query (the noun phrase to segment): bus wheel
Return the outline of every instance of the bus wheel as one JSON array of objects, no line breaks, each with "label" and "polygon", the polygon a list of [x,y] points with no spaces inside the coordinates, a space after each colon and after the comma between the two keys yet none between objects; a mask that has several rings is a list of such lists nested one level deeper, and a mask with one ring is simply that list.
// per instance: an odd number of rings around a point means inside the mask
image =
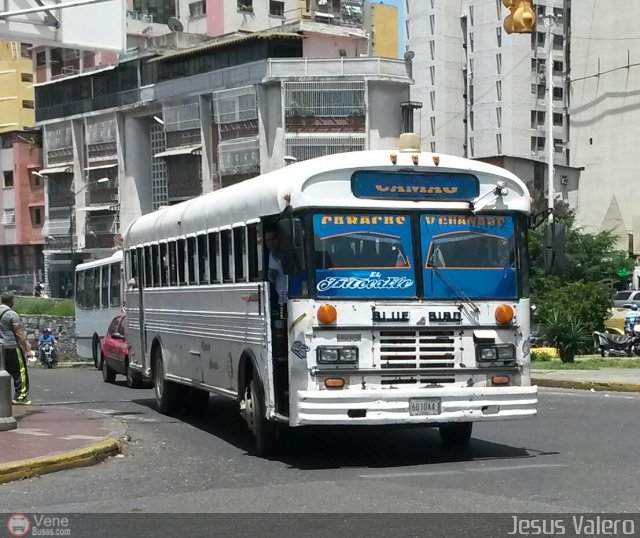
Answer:
[{"label": "bus wheel", "polygon": [[473,422],[461,422],[459,423],[451,423],[441,424],[439,427],[439,431],[441,439],[446,446],[455,447],[459,447],[466,446],[469,442],[471,437]]},{"label": "bus wheel", "polygon": [[267,457],[275,453],[277,448],[278,438],[277,423],[267,420],[265,410],[265,401],[263,388],[255,372],[249,385],[246,389],[244,401],[244,415],[247,423],[254,436],[256,451],[259,456]]},{"label": "bus wheel", "polygon": [[158,349],[155,355],[154,380],[154,389],[158,411],[163,414],[170,414],[176,411],[178,407],[178,386],[174,383],[164,378],[164,370],[162,352]]},{"label": "bus wheel", "polygon": [[125,361],[126,383],[127,387],[136,389],[142,387],[142,380],[134,373],[130,367],[128,358],[126,358]]},{"label": "bus wheel", "polygon": [[98,336],[94,335],[93,339],[92,348],[92,353],[95,369],[101,369],[102,365],[101,366],[100,340]]},{"label": "bus wheel", "polygon": [[116,373],[108,364],[107,360],[103,358],[102,363],[102,369],[103,381],[106,383],[115,383]]}]

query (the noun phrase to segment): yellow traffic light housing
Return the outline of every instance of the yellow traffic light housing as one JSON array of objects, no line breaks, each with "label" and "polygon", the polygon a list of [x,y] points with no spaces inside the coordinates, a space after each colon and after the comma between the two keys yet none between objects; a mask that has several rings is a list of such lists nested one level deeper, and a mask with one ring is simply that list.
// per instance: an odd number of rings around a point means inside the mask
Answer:
[{"label": "yellow traffic light housing", "polygon": [[510,10],[510,15],[504,20],[504,29],[508,34],[515,33],[532,33],[536,23],[536,17],[531,0],[502,0],[504,5]]}]

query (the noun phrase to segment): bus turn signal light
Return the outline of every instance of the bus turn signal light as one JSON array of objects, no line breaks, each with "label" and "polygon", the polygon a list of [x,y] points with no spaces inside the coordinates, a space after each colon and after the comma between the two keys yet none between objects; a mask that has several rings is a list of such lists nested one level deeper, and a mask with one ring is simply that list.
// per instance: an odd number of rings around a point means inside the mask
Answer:
[{"label": "bus turn signal light", "polygon": [[345,382],[343,378],[327,378],[324,383],[326,388],[329,389],[341,389],[345,386]]},{"label": "bus turn signal light", "polygon": [[510,381],[510,377],[508,376],[496,376],[498,375],[491,377],[492,384],[495,385],[508,385]]},{"label": "bus turn signal light", "polygon": [[496,308],[495,313],[495,318],[498,323],[504,325],[511,323],[514,317],[514,311],[512,307],[505,304],[501,304]]},{"label": "bus turn signal light", "polygon": [[337,310],[333,305],[329,304],[324,304],[318,307],[317,314],[317,318],[320,323],[325,324],[330,324],[334,323],[337,319]]}]

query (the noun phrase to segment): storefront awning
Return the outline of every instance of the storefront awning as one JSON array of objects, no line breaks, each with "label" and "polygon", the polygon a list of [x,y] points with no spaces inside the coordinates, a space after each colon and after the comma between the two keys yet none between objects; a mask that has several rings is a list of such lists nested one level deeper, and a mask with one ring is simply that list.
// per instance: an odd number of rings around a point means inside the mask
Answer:
[{"label": "storefront awning", "polygon": [[185,146],[174,148],[168,149],[164,151],[154,155],[155,158],[164,158],[173,156],[184,155],[201,155],[202,145],[193,145],[189,146]]},{"label": "storefront awning", "polygon": [[118,163],[114,163],[110,164],[98,165],[93,166],[89,166],[84,168],[85,171],[98,170],[104,170],[118,167]]},{"label": "storefront awning", "polygon": [[117,211],[117,204],[104,204],[102,205],[95,205],[77,208],[77,211],[91,212],[112,211]]},{"label": "storefront awning", "polygon": [[52,167],[39,170],[39,174],[43,175],[47,175],[63,173],[73,173],[73,165],[66,165],[64,166]]}]

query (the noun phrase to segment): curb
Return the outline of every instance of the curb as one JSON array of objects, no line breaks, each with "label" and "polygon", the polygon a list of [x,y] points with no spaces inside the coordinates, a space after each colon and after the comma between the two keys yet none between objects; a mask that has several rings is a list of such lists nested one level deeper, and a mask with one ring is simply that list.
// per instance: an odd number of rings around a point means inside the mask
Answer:
[{"label": "curb", "polygon": [[[55,364],[53,369],[63,368],[61,369],[72,368],[91,368],[95,369],[95,364],[91,361],[63,361]],[[42,369],[48,369],[45,365],[39,363],[29,368]]]},{"label": "curb", "polygon": [[0,464],[0,484],[69,469],[94,465],[103,461],[108,457],[118,454],[121,448],[121,442],[115,438],[109,438],[90,445],[86,447],[52,455]]},{"label": "curb", "polygon": [[632,383],[601,382],[593,381],[586,381],[566,380],[543,378],[534,378],[532,378],[532,384],[544,387],[563,388],[585,390],[605,391],[622,392],[640,392],[640,384]]}]

